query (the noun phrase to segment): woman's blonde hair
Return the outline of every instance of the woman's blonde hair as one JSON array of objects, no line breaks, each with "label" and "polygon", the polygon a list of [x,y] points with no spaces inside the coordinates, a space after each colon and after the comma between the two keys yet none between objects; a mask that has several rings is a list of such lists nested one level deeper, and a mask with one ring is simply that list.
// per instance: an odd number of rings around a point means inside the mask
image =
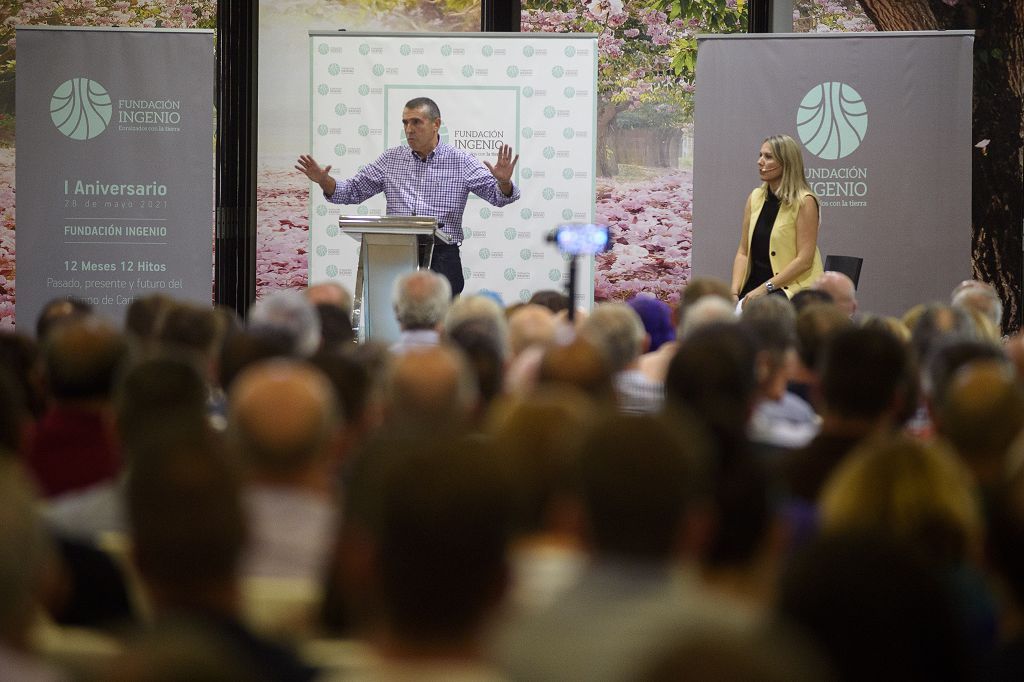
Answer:
[{"label": "woman's blonde hair", "polygon": [[[799,203],[804,193],[809,193],[814,197],[816,204],[820,204],[817,197],[805,179],[804,166],[801,149],[795,140],[788,135],[779,134],[768,137],[763,141],[770,146],[772,153],[782,166],[782,177],[779,190],[776,194],[782,204],[792,205]],[[767,189],[767,182],[763,185]]]},{"label": "woman's blonde hair", "polygon": [[824,532],[868,532],[880,534],[915,547],[943,565],[955,564],[967,558],[978,546],[982,532],[982,520],[972,478],[966,467],[951,450],[939,442],[925,442],[901,434],[867,441],[850,454],[828,481],[819,498],[821,525]]}]

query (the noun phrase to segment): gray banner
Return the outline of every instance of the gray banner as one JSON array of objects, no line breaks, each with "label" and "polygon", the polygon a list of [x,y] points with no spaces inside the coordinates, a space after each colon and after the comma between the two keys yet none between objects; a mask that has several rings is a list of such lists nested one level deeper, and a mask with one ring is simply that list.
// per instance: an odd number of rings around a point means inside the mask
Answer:
[{"label": "gray banner", "polygon": [[19,330],[30,331],[43,304],[56,297],[74,296],[92,302],[102,314],[120,321],[125,307],[136,297],[156,292],[206,304],[211,302],[213,199],[213,34],[209,31],[163,31],[18,28],[18,48],[16,170],[18,198],[16,319]]},{"label": "gray banner", "polygon": [[858,256],[864,259],[858,295],[862,311],[899,316],[915,303],[947,299],[956,282],[971,277],[971,120],[973,35],[967,32],[831,35],[707,36],[700,38],[696,81],[693,270],[694,276],[715,276],[728,281],[741,232],[743,205],[748,194],[759,182],[755,160],[763,138],[782,132],[802,143],[808,181],[823,203],[818,243],[823,258],[829,254]]}]

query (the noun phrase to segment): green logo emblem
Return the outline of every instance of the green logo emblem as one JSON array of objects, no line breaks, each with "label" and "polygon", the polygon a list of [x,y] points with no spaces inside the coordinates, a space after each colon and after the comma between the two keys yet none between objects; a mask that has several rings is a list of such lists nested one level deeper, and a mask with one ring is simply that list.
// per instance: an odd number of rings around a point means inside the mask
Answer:
[{"label": "green logo emblem", "polygon": [[490,217],[491,213],[490,209],[486,207],[482,207],[484,208],[481,208],[479,214],[482,219],[486,219]]},{"label": "green logo emblem", "polygon": [[521,218],[528,221],[532,216],[532,210],[529,208],[525,208],[520,211]]},{"label": "green logo emblem", "polygon": [[576,48],[573,46],[567,46],[564,50],[565,56],[570,58],[575,56],[576,52]]},{"label": "green logo emblem", "polygon": [[521,178],[528,180],[533,177],[533,173],[532,169],[524,167],[521,171]]},{"label": "green logo emblem", "polygon": [[324,124],[322,124],[318,126],[317,130],[318,134],[322,136],[326,136],[328,133],[328,126]]},{"label": "green logo emblem", "polygon": [[517,237],[517,232],[515,228],[510,228],[504,229],[504,237],[508,240],[513,240]]},{"label": "green logo emblem", "polygon": [[327,277],[331,278],[335,278],[338,274],[338,270],[337,266],[333,265],[328,265],[325,271]]},{"label": "green logo emblem", "polygon": [[519,74],[519,68],[514,65],[509,65],[506,70],[507,75],[511,78],[516,78]]},{"label": "green logo emblem", "polygon": [[76,78],[65,81],[56,88],[50,100],[50,112],[52,122],[63,135],[74,140],[89,140],[101,134],[110,122],[112,114],[112,101],[108,92],[99,82],[83,78]]},{"label": "green logo emblem", "polygon": [[562,272],[557,269],[553,269],[549,271],[548,276],[549,280],[553,282],[559,282],[562,278]]},{"label": "green logo emblem", "polygon": [[522,289],[519,293],[519,298],[521,302],[528,302],[532,295],[531,291],[528,289]]},{"label": "green logo emblem", "polygon": [[369,213],[369,207],[364,205],[359,205],[357,209],[357,214],[360,215],[368,215]]},{"label": "green logo emblem", "polygon": [[328,250],[326,246],[321,245],[316,248],[316,252],[318,256],[323,257],[327,255]]},{"label": "green logo emblem", "polygon": [[341,68],[337,63],[333,63],[328,66],[328,71],[331,76],[337,76],[340,72]]},{"label": "green logo emblem", "polygon": [[562,78],[564,74],[564,69],[560,66],[553,67],[551,72],[553,77],[558,78]]},{"label": "green logo emblem", "polygon": [[440,51],[443,56],[447,57],[452,54],[452,48],[450,44],[446,44],[441,46]]},{"label": "green logo emblem", "polygon": [[515,268],[506,268],[503,273],[506,280],[511,282],[515,280],[517,274]]},{"label": "green logo emblem", "polygon": [[551,105],[545,107],[543,113],[545,117],[549,119],[554,118],[556,114],[556,109]]},{"label": "green logo emblem", "polygon": [[359,53],[364,56],[369,54],[370,50],[369,44],[364,43],[359,46]]},{"label": "green logo emblem", "polygon": [[417,74],[421,77],[426,77],[429,73],[429,67],[424,64],[420,64],[417,68]]},{"label": "green logo emblem", "polygon": [[568,208],[562,210],[562,216],[563,220],[571,220],[573,217],[573,211]]},{"label": "green logo emblem", "polygon": [[525,261],[529,261],[532,255],[530,249],[526,248],[520,250],[520,258]]},{"label": "green logo emblem", "polygon": [[488,260],[490,257],[490,252],[488,248],[481,248],[478,253],[481,260]]},{"label": "green logo emblem", "polygon": [[340,144],[335,145],[334,150],[337,156],[345,156],[347,153],[347,149],[346,145],[338,143]]},{"label": "green logo emblem", "polygon": [[574,130],[570,127],[566,127],[563,131],[563,137],[568,140],[574,138],[575,134]]},{"label": "green logo emblem", "polygon": [[385,71],[385,67],[381,64],[377,63],[379,64],[374,64],[372,68],[372,72],[375,76],[379,77],[383,75]]},{"label": "green logo emblem", "polygon": [[544,148],[542,154],[545,159],[553,159],[555,155],[555,151],[553,147],[548,146]]},{"label": "green logo emblem", "polygon": [[533,129],[530,127],[524,127],[522,130],[522,136],[526,139],[531,139],[533,136]]},{"label": "green logo emblem", "polygon": [[358,92],[361,96],[365,96],[369,94],[370,90],[369,85],[365,84],[361,84],[358,88]]},{"label": "green logo emblem", "polygon": [[523,47],[522,52],[525,57],[532,57],[535,51],[533,47],[529,45]]},{"label": "green logo emblem", "polygon": [[474,66],[467,64],[462,67],[462,75],[467,78],[473,76],[474,72]]},{"label": "green logo emblem", "polygon": [[335,113],[339,116],[345,116],[347,112],[347,106],[343,103],[338,103],[334,109]]},{"label": "green logo emblem", "polygon": [[575,174],[574,169],[568,167],[563,170],[562,174],[564,179],[569,180],[573,178]]},{"label": "green logo emblem", "polygon": [[402,56],[409,56],[411,53],[411,46],[407,44],[402,44],[399,51]]},{"label": "green logo emblem", "polygon": [[548,187],[543,190],[542,195],[545,200],[550,200],[554,198],[555,192],[553,188]]},{"label": "green logo emblem", "polygon": [[326,96],[329,91],[329,87],[325,84],[321,83],[317,88],[317,92],[322,96]]},{"label": "green logo emblem", "polygon": [[814,87],[802,99],[797,114],[797,129],[799,137],[809,152],[825,160],[834,160],[843,158],[854,152],[860,145],[866,134],[868,123],[867,107],[859,93],[852,86],[838,82],[825,82]]},{"label": "green logo emblem", "polygon": [[327,209],[324,205],[319,205],[316,207],[316,211],[317,215],[321,216],[321,217],[326,215],[327,213]]},{"label": "green logo emblem", "polygon": [[522,90],[523,97],[530,98],[534,95],[534,89],[530,86],[525,86]]},{"label": "green logo emblem", "polygon": [[336,237],[339,233],[339,227],[336,225],[328,225],[325,231],[328,237]]},{"label": "green logo emblem", "polygon": [[369,136],[369,129],[368,125],[363,124],[358,127],[358,134],[363,137]]},{"label": "green logo emblem", "polygon": [[576,92],[574,87],[568,85],[563,91],[564,96],[570,99],[575,97]]},{"label": "green logo emblem", "polygon": [[326,43],[322,43],[318,45],[318,50],[319,54],[323,55],[327,55],[329,52],[329,47]]},{"label": "green logo emblem", "polygon": [[464,266],[463,271],[464,280],[470,280],[472,275],[472,271],[469,267],[465,267]]},{"label": "green logo emblem", "polygon": [[493,47],[490,45],[484,45],[481,50],[482,55],[486,57],[491,57],[493,54]]}]

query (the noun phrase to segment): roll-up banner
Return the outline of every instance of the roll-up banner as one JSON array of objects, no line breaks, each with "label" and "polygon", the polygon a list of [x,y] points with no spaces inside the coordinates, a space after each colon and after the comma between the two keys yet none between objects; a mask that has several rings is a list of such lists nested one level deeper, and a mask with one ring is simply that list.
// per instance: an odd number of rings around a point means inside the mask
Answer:
[{"label": "roll-up banner", "polygon": [[862,311],[898,316],[917,303],[947,299],[956,283],[971,276],[971,172],[972,32],[942,32],[702,36],[698,42],[695,124],[693,275],[728,279],[740,238],[744,200],[759,182],[756,165],[758,149],[766,136],[786,133],[802,144],[807,181],[820,200],[822,214],[817,244],[821,253],[864,258],[857,295]]},{"label": "roll-up banner", "polygon": [[31,329],[43,305],[53,298],[71,296],[91,302],[100,313],[120,322],[126,306],[135,298],[156,292],[209,305],[212,298],[214,32],[209,30],[76,29],[64,27],[18,27],[16,175],[18,198],[18,297],[15,316],[20,329]]},{"label": "roll-up banner", "polygon": [[[471,194],[464,214],[462,255],[467,295],[487,290],[499,294],[506,304],[527,300],[537,290],[563,288],[568,269],[566,261],[546,237],[557,224],[594,220],[597,37],[589,34],[439,34],[328,32],[310,31],[311,153],[322,165],[331,165],[334,177],[347,179],[390,147],[405,143],[400,114],[406,101],[423,95],[436,101],[442,114],[441,140],[492,163],[502,142],[521,155],[512,181],[521,187],[521,200],[498,209]],[[310,284],[335,279],[353,290],[359,242],[337,230],[338,215],[383,215],[386,205],[382,194],[356,206],[331,205],[314,185],[310,195]],[[589,308],[593,300],[593,259],[581,259],[577,305]]]}]

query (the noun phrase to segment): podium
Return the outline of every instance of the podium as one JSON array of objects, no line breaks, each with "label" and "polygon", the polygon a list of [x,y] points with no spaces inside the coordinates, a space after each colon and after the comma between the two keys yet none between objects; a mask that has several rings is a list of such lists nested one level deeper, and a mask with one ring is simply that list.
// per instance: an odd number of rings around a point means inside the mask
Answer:
[{"label": "podium", "polygon": [[437,219],[432,217],[412,216],[343,216],[339,218],[339,230],[360,239],[360,250],[356,276],[352,323],[357,328],[360,341],[372,341],[390,344],[399,340],[400,331],[392,306],[392,291],[395,280],[400,276],[418,268],[418,235],[430,236],[437,233]]}]

